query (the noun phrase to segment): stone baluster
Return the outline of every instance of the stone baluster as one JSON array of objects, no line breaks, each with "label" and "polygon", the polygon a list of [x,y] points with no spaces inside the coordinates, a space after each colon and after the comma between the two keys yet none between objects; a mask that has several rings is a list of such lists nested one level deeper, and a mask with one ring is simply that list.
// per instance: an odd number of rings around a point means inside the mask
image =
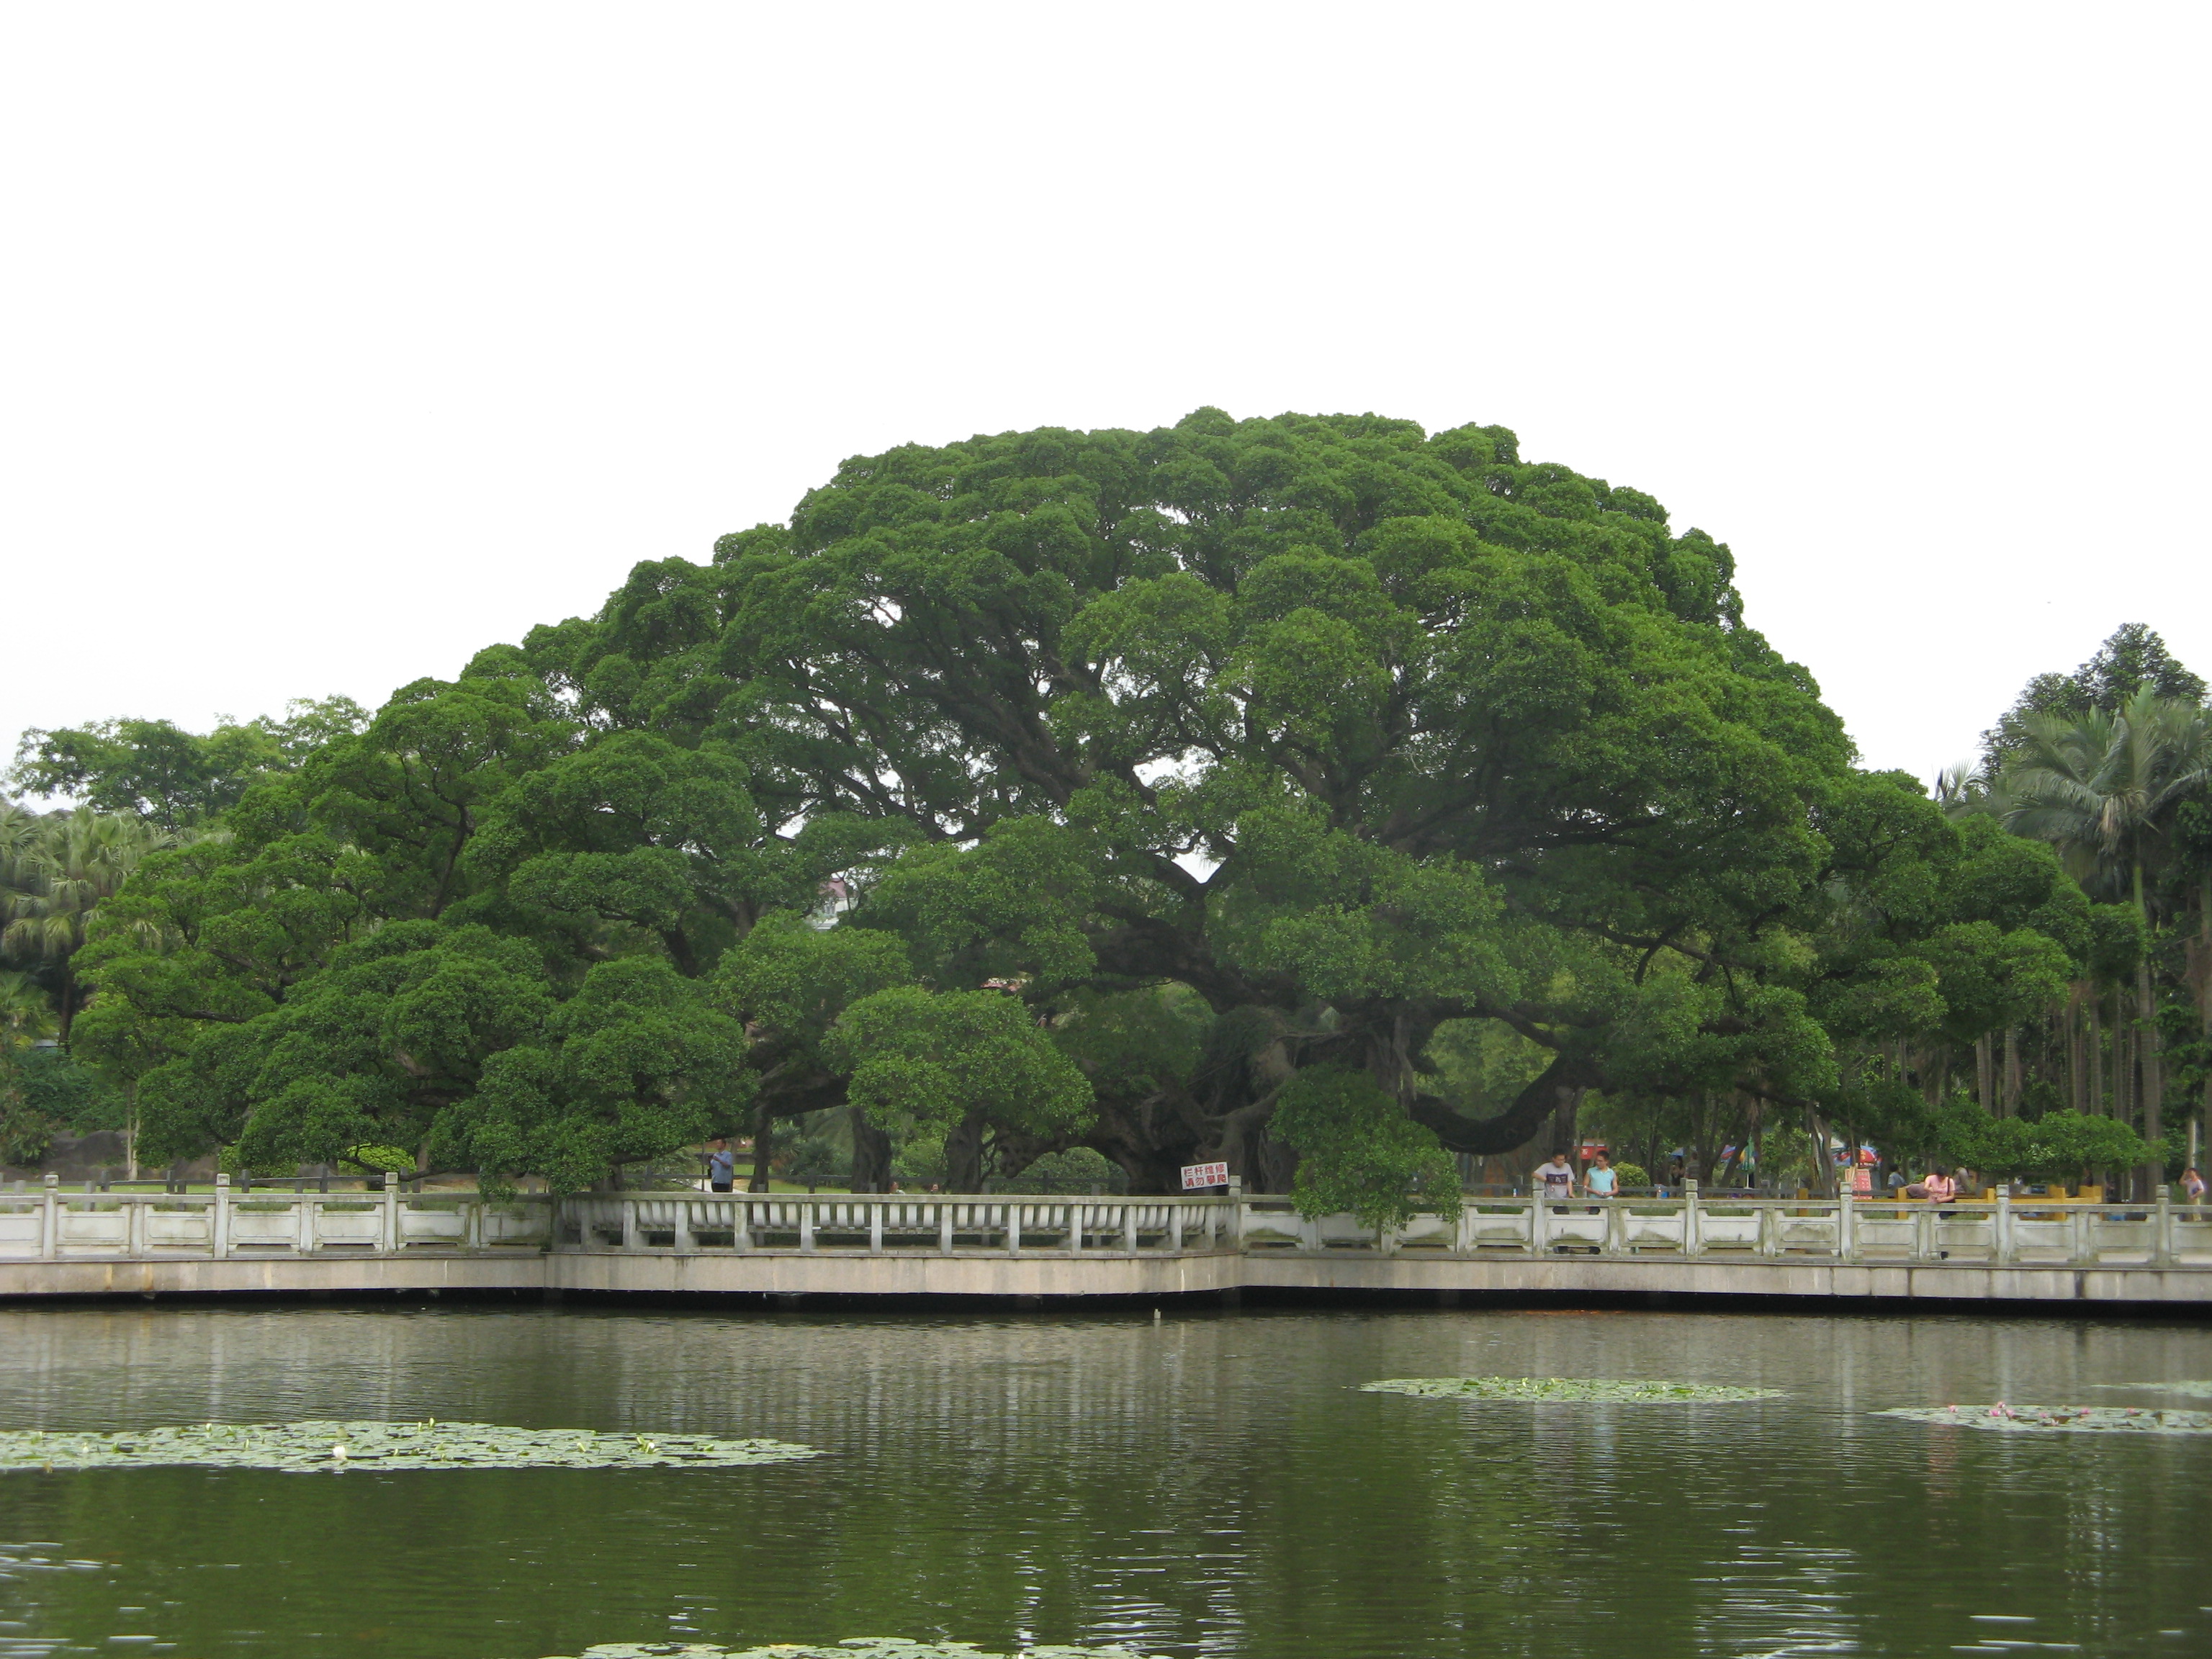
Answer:
[{"label": "stone baluster", "polygon": [[1530,1249],[1533,1255],[1540,1257],[1544,1253],[1547,1242],[1548,1219],[1547,1206],[1541,1182],[1532,1188],[1530,1197]]},{"label": "stone baluster", "polygon": [[48,1171],[43,1177],[43,1197],[40,1254],[41,1260],[52,1261],[58,1256],[60,1217],[57,1174]]},{"label": "stone baluster", "polygon": [[797,1201],[799,1212],[799,1249],[804,1255],[816,1253],[816,1200],[811,1195]]},{"label": "stone baluster", "polygon": [[1006,1234],[1007,1255],[1018,1257],[1021,1253],[1023,1226],[1022,1207],[1018,1198],[1009,1198],[1006,1203]]},{"label": "stone baluster", "polygon": [[318,1207],[313,1199],[295,1186],[293,1196],[295,1247],[300,1255],[314,1254],[319,1243],[317,1234]]},{"label": "stone baluster", "polygon": [[1836,1212],[1837,1225],[1836,1251],[1838,1261],[1847,1262],[1857,1260],[1858,1252],[1855,1221],[1854,1196],[1847,1184],[1839,1189]]},{"label": "stone baluster", "polygon": [[1079,1255],[1083,1246],[1083,1237],[1086,1218],[1085,1200],[1079,1199],[1072,1199],[1069,1206],[1069,1224],[1067,1239],[1067,1249],[1071,1255]]},{"label": "stone baluster", "polygon": [[2170,1265],[2173,1259],[2172,1218],[2170,1185],[2160,1182],[2154,1191],[2154,1234],[2151,1265],[2161,1267]]},{"label": "stone baluster", "polygon": [[210,1222],[210,1254],[216,1259],[226,1259],[231,1255],[232,1197],[230,1176],[219,1173],[216,1177]]},{"label": "stone baluster", "polygon": [[1704,1254],[1704,1243],[1698,1182],[1693,1178],[1686,1178],[1683,1182],[1683,1200],[1680,1249],[1685,1255],[1693,1256]]},{"label": "stone baluster", "polygon": [[1138,1251],[1139,1239],[1139,1209],[1134,1200],[1125,1199],[1122,1202],[1122,1222],[1123,1248],[1126,1253],[1133,1255]]},{"label": "stone baluster", "polygon": [[880,1256],[884,1251],[885,1200],[880,1197],[872,1197],[867,1201],[869,1214],[869,1254],[872,1256]]},{"label": "stone baluster", "polygon": [[953,1254],[956,1210],[953,1201],[948,1198],[939,1198],[938,1208],[939,1244],[940,1255],[949,1256]]},{"label": "stone baluster", "polygon": [[2010,1267],[2017,1261],[2017,1253],[2014,1216],[2011,1204],[2010,1184],[2008,1181],[1999,1185],[1996,1190],[1993,1256],[1996,1265]]},{"label": "stone baluster", "polygon": [[1176,1255],[1181,1255],[1183,1250],[1185,1206],[1180,1200],[1170,1200],[1169,1206],[1169,1249]]}]

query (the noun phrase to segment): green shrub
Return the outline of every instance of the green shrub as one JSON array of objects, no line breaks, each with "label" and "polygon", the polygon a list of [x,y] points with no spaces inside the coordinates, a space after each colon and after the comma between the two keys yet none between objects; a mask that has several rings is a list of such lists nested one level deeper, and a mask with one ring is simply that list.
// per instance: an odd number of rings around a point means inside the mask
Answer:
[{"label": "green shrub", "polygon": [[1415,1213],[1456,1212],[1461,1195],[1457,1166],[1431,1131],[1406,1117],[1369,1074],[1328,1066],[1303,1070],[1282,1091],[1269,1131],[1302,1153],[1292,1188],[1297,1209],[1306,1217],[1349,1212],[1367,1227],[1401,1226]]}]

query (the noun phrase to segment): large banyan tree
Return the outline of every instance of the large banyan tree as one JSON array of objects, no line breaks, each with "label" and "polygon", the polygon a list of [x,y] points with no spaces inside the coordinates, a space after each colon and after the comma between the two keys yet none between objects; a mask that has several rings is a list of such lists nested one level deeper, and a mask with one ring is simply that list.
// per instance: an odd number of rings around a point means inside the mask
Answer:
[{"label": "large banyan tree", "polygon": [[[710,563],[642,563],[601,611],[482,653],[457,682],[409,687],[371,725],[247,796],[222,837],[161,854],[103,924],[87,1040],[138,1073],[149,1152],[327,1159],[398,1146],[428,1163],[577,1183],[722,1129],[774,1140],[800,1114],[852,1109],[857,1185],[883,1182],[890,1134],[942,1134],[954,1187],[1087,1145],[1157,1191],[1185,1164],[1223,1158],[1251,1185],[1380,1212],[1454,1184],[1449,1152],[1499,1153],[1565,1127],[1588,1090],[1735,1090],[1796,1113],[1834,1095],[1838,1024],[1878,1035],[1941,1021],[1946,963],[1965,951],[1977,974],[2051,974],[2051,935],[1946,910],[1941,871],[1976,852],[1907,780],[1864,775],[1809,678],[1744,624],[1728,550],[1639,492],[1520,459],[1511,433],[1348,416],[1236,421],[1211,409],[1155,432],[1042,430],[850,459],[782,524],[723,537]],[[2066,908],[2055,865],[2022,842],[2041,899]]]}]

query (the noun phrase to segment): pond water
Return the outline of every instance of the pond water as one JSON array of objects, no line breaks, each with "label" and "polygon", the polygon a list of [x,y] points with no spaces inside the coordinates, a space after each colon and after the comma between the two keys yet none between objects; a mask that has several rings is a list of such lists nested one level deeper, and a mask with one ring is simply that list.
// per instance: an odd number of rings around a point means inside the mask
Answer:
[{"label": "pond water", "polygon": [[[370,1418],[778,1439],[822,1448],[821,1458],[734,1468],[283,1472],[164,1468],[0,1473],[0,1659],[82,1652],[415,1659],[538,1659],[612,1641],[800,1642],[890,1635],[981,1644],[1124,1642],[1143,1654],[1299,1659],[2000,1652],[2212,1654],[2212,1437],[1980,1433],[1870,1415],[1883,1407],[1975,1403],[2201,1406],[2175,1394],[2103,1386],[2212,1379],[2212,1330],[2200,1324],[1899,1316],[1501,1310],[1013,1313],[933,1316],[434,1306],[409,1310],[317,1307],[0,1309],[0,1431]],[[1537,1404],[1360,1392],[1370,1380],[1457,1375],[1665,1379],[1785,1390],[1785,1397],[1733,1403]]]}]

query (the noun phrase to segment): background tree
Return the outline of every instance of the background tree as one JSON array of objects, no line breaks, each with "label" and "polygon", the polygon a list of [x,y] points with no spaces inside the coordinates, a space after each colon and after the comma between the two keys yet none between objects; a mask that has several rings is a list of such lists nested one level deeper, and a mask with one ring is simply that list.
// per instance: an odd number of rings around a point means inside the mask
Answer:
[{"label": "background tree", "polygon": [[261,717],[242,723],[224,720],[208,733],[196,734],[163,720],[112,719],[75,727],[26,731],[7,781],[33,797],[70,797],[100,811],[144,817],[169,832],[210,822],[234,804],[257,779],[293,769],[320,746],[366,724],[368,713],[348,697],[290,702],[282,720]]},{"label": "background tree", "polygon": [[101,905],[114,896],[143,858],[164,839],[158,830],[138,818],[85,808],[38,818],[26,834],[11,825],[0,905],[4,907],[4,927],[0,929],[0,949],[11,957],[51,963],[57,969],[54,994],[59,1040],[66,1046],[82,998],[74,961]]},{"label": "background tree", "polygon": [[2074,674],[2045,673],[2033,677],[2012,705],[1984,735],[1980,775],[1994,782],[2026,738],[2027,721],[2038,716],[2074,720],[2094,712],[2112,715],[2142,690],[2201,707],[2209,693],[2206,682],[2172,657],[2160,635],[2143,623],[2130,623],[2118,629]]},{"label": "background tree", "polygon": [[[2159,877],[2174,860],[2176,817],[2183,804],[2202,795],[2212,769],[2212,715],[2193,700],[2162,695],[2145,684],[2110,712],[2095,707],[2076,718],[2033,714],[2021,721],[2021,736],[2002,774],[2007,827],[2057,846],[2091,890],[2130,902],[2154,939],[2166,919]],[[2162,1141],[2164,1082],[2153,949],[2136,958],[2135,1025],[2127,1034],[2140,1077],[2140,1119],[2143,1140],[2154,1146]]]}]

